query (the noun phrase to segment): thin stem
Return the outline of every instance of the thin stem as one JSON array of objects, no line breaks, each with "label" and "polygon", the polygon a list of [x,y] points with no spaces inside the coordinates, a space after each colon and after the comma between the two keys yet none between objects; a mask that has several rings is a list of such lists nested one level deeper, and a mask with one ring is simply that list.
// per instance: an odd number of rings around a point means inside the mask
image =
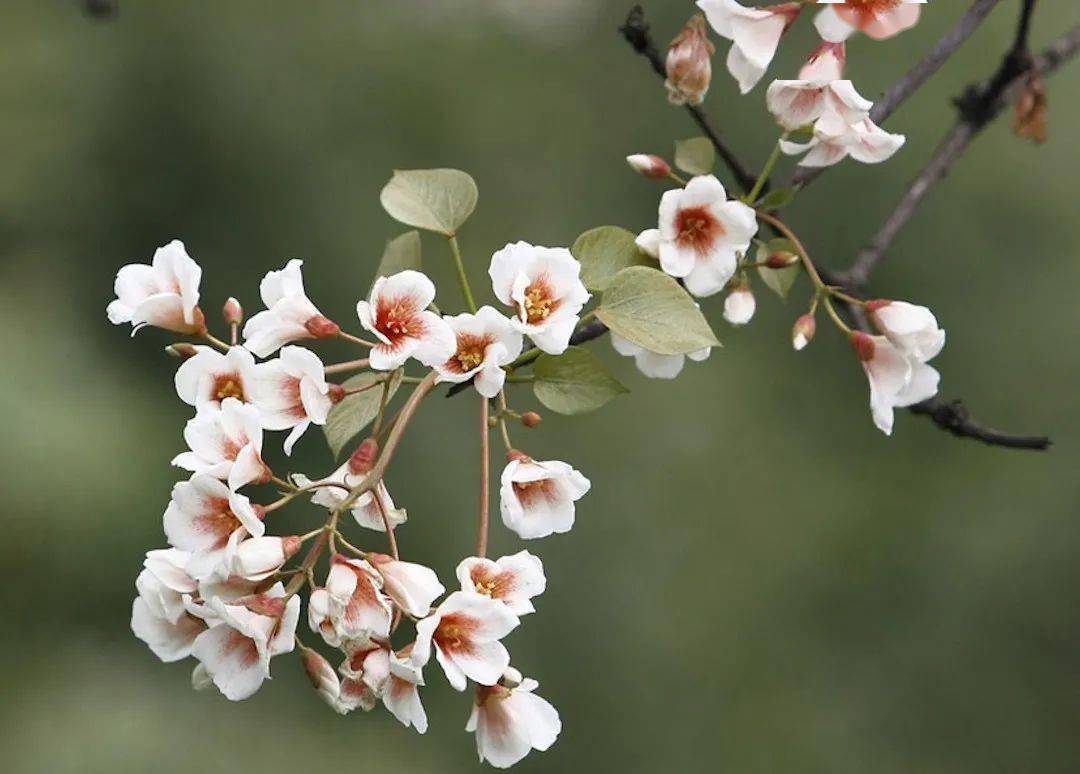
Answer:
[{"label": "thin stem", "polygon": [[239,331],[239,324],[235,322],[230,323],[230,345],[235,347],[238,343]]},{"label": "thin stem", "polygon": [[367,552],[364,551],[351,544],[343,535],[340,530],[335,530],[335,536],[342,546],[362,558],[366,558]]},{"label": "thin stem", "polygon": [[849,335],[852,333],[852,329],[840,318],[834,307],[831,298],[826,295],[823,298],[823,304],[829,316],[837,327],[841,329],[844,333]]},{"label": "thin stem", "polygon": [[208,331],[204,331],[201,336],[213,346],[225,352],[229,352],[230,346],[220,339],[214,336]]},{"label": "thin stem", "polygon": [[383,388],[379,408],[373,427],[372,436],[377,437],[382,429],[385,416],[385,411],[389,398],[389,391],[392,375],[382,381]]},{"label": "thin stem", "polygon": [[340,338],[357,344],[364,347],[369,348],[376,346],[376,342],[372,342],[344,331],[339,331],[338,336]]},{"label": "thin stem", "polygon": [[477,306],[473,297],[472,291],[466,274],[460,248],[456,236],[449,236],[448,240],[455,264],[457,272],[459,284],[467,307],[471,313],[475,314],[477,310]]},{"label": "thin stem", "polygon": [[498,398],[499,418],[498,423],[503,443],[507,451],[510,451],[513,447],[509,436],[506,417],[507,416],[508,408],[505,389],[500,391]]},{"label": "thin stem", "polygon": [[756,210],[758,218],[770,224],[795,246],[805,269],[816,289],[821,292],[830,293],[830,288],[824,283],[805,248],[794,232],[778,218],[761,210]]},{"label": "thin stem", "polygon": [[686,185],[688,181],[673,171],[669,171],[667,177],[682,186]]},{"label": "thin stem", "polygon": [[[779,140],[775,145],[764,167],[758,177],[753,187],[744,200],[752,205],[756,202],[774,169],[781,155],[781,148]],[[787,135],[785,132],[780,139],[782,140],[786,139]]]},{"label": "thin stem", "polygon": [[337,374],[365,368],[369,365],[369,358],[363,358],[334,364],[327,366],[324,370],[325,374]]},{"label": "thin stem", "polygon": [[377,488],[371,492],[380,514],[388,539],[390,551],[392,556],[395,560],[399,559],[399,551],[393,526],[390,523],[389,517],[386,511],[386,507],[382,500],[378,495],[378,490]]},{"label": "thin stem", "polygon": [[489,422],[489,401],[485,396],[480,396],[481,405],[479,429],[480,433],[480,493],[478,531],[476,546],[476,556],[482,558],[486,557],[489,523]]}]

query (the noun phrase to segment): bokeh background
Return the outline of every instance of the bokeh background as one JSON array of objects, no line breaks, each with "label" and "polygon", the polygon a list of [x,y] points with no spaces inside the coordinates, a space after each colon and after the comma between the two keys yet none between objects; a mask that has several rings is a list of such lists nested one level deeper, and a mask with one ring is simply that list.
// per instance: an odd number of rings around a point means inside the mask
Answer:
[{"label": "bokeh background", "polygon": [[[695,134],[685,114],[666,105],[661,84],[617,34],[628,0],[125,1],[116,20],[93,21],[73,2],[6,0],[0,13],[0,308],[3,503],[0,767],[9,772],[341,771],[475,772],[467,697],[453,693],[433,666],[424,698],[432,724],[426,739],[402,728],[384,711],[338,718],[316,699],[293,656],[275,661],[273,682],[240,706],[189,688],[189,665],[161,665],[129,631],[130,600],[144,550],[163,544],[159,520],[178,472],[168,466],[189,411],[172,393],[168,334],[148,329],[133,340],[104,319],[115,270],[180,237],[204,268],[203,299],[209,315],[232,293],[255,312],[259,278],[291,257],[305,258],[309,290],[324,311],[345,321],[367,287],[385,240],[403,231],[380,210],[377,193],[395,168],[462,167],[478,179],[481,205],[461,235],[473,280],[482,288],[488,255],[510,239],[565,246],[588,227],[610,223],[637,230],[654,224],[660,187],[627,171],[628,152],[670,152],[671,141]],[[719,320],[719,300],[705,304],[727,347],[671,383],[646,381],[602,341],[596,346],[633,390],[601,412],[573,420],[550,415],[539,430],[514,433],[535,456],[569,459],[594,481],[572,533],[528,545],[545,559],[550,590],[509,642],[516,662],[560,709],[566,729],[551,752],[529,756],[522,772],[1075,772],[1080,761],[1080,483],[1080,358],[1076,357],[1078,66],[1050,81],[1051,141],[1041,148],[1014,139],[1005,120],[990,128],[918,215],[875,277],[874,292],[929,304],[950,333],[939,362],[946,396],[964,396],[982,420],[1012,430],[1053,434],[1051,454],[1002,451],[955,439],[904,413],[890,441],[871,425],[865,379],[842,339],[824,327],[808,351],[793,354],[787,337],[802,300],[782,304],[762,290],[754,324],[733,332]],[[909,141],[893,161],[875,169],[848,162],[815,185],[787,215],[822,262],[840,268],[873,231],[954,116],[947,99],[994,68],[1013,30],[1017,2],[1007,1],[956,59],[889,123]],[[406,555],[435,566],[446,581],[474,538],[474,403],[436,399],[425,407],[388,480],[412,519],[400,535]],[[882,45],[860,38],[850,45],[850,72],[865,94],[876,95],[959,15],[963,2],[932,2],[920,28]],[[739,151],[760,164],[775,136],[760,89],[741,99],[719,62],[707,108]],[[1042,0],[1032,38],[1040,45],[1079,19],[1074,0]],[[668,0],[647,7],[659,41],[667,43],[693,6]],[[425,237],[426,264],[441,283],[444,309],[456,298],[444,244]],[[805,23],[785,43],[773,73],[792,73],[813,43]],[[294,456],[296,469],[328,472],[332,462],[316,430]],[[519,551],[520,541],[497,525],[494,553]]]}]

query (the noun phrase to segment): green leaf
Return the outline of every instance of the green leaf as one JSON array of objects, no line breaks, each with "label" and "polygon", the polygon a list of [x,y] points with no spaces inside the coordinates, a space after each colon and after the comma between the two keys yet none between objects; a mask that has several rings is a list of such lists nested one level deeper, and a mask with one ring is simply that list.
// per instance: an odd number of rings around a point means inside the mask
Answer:
[{"label": "green leaf", "polygon": [[684,354],[720,344],[708,323],[687,292],[672,278],[653,268],[638,266],[621,270],[609,284],[596,311],[597,317],[613,331],[634,343],[656,353],[669,355]]},{"label": "green leaf", "polygon": [[596,356],[584,348],[573,346],[560,356],[544,354],[537,359],[534,368],[535,380],[533,384],[534,393],[545,407],[562,414],[572,415],[596,410],[618,395],[629,392]]},{"label": "green leaf", "polygon": [[778,210],[790,204],[794,199],[798,189],[794,187],[786,187],[771,191],[758,202],[758,208],[766,210]]},{"label": "green leaf", "polygon": [[384,389],[382,385],[370,386],[386,377],[390,378],[387,401],[395,394],[401,383],[402,372],[400,369],[390,374],[367,372],[356,375],[345,381],[342,385],[346,390],[353,390],[369,387],[363,391],[346,397],[331,409],[323,429],[332,454],[337,458],[345,447],[374,420],[378,413]]},{"label": "green leaf", "polygon": [[413,229],[389,241],[385,247],[375,277],[389,276],[405,270],[414,270],[418,271],[422,270],[420,233]]},{"label": "green leaf", "polygon": [[401,222],[414,227],[438,232],[448,236],[453,236],[474,210],[478,197],[478,191],[473,178],[464,172],[452,169],[435,169],[431,170],[397,170],[381,192],[380,201],[390,216]]},{"label": "green leaf", "polygon": [[578,237],[571,248],[571,252],[581,264],[581,279],[589,290],[603,290],[621,269],[636,265],[647,265],[653,262],[635,243],[635,235],[625,229],[613,226],[601,226],[585,232]]},{"label": "green leaf", "polygon": [[705,137],[697,137],[675,142],[675,150],[674,163],[680,169],[692,175],[704,175],[711,174],[715,164],[715,150],[710,140]]},{"label": "green leaf", "polygon": [[[758,273],[765,285],[782,299],[786,299],[800,272],[800,266],[797,262],[783,268],[775,269],[764,266],[758,266]],[[785,252],[797,255],[797,247],[787,239],[774,239],[759,246],[756,255],[757,263],[763,263],[772,255],[778,252]]]}]

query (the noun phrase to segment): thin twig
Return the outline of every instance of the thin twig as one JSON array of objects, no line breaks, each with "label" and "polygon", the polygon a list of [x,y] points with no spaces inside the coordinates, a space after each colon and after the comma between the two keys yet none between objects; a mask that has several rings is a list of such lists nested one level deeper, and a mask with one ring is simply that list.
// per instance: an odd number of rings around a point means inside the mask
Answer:
[{"label": "thin twig", "polygon": [[476,556],[482,558],[486,557],[489,527],[489,467],[490,463],[489,440],[489,399],[481,395],[480,399],[481,405],[479,429],[480,453],[480,486],[478,531],[476,545]]}]

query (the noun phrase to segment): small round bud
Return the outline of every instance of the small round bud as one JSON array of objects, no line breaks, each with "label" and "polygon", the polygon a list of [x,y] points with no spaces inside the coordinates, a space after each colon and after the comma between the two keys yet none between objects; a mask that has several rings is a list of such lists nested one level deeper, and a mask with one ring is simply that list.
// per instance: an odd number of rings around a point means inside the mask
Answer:
[{"label": "small round bud", "polygon": [[542,416],[536,412],[530,411],[525,413],[521,417],[521,424],[528,428],[533,428],[539,425],[542,421]]},{"label": "small round bud", "polygon": [[782,269],[795,264],[799,261],[799,257],[791,252],[785,251],[777,251],[769,256],[764,263],[768,268],[775,269]]},{"label": "small round bud", "polygon": [[666,178],[671,174],[671,166],[662,158],[656,155],[648,154],[634,154],[626,157],[626,161],[633,170],[646,177],[659,179]]},{"label": "small round bud", "polygon": [[340,403],[346,396],[345,388],[339,384],[330,383],[328,386],[328,396],[333,404]]},{"label": "small round bud", "polygon": [[711,81],[711,57],[716,49],[707,37],[705,16],[696,13],[672,42],[668,51],[665,65],[666,79],[665,85],[668,91],[669,102],[676,104],[698,105],[702,103]]},{"label": "small round bud", "polygon": [[243,310],[238,300],[233,297],[229,297],[226,301],[223,307],[223,315],[225,322],[231,325],[237,325],[241,323],[243,319]]},{"label": "small round bud", "polygon": [[349,458],[348,465],[351,472],[355,474],[361,474],[366,473],[371,470],[378,454],[379,448],[377,441],[373,438],[368,437],[360,444]]},{"label": "small round bud", "polygon": [[301,656],[304,669],[313,686],[323,699],[333,707],[338,700],[340,695],[340,682],[337,674],[325,657],[310,648],[304,648]]},{"label": "small round bud", "polygon": [[310,334],[316,338],[332,338],[337,336],[340,332],[340,325],[322,315],[318,315],[307,320],[305,327]]},{"label": "small round bud", "polygon": [[724,300],[723,317],[728,323],[735,326],[747,325],[752,319],[756,310],[756,300],[748,284],[741,282],[735,286]]},{"label": "small round bud", "polygon": [[796,351],[801,351],[813,338],[816,331],[816,320],[811,314],[805,314],[797,319],[792,331],[792,340],[793,346]]},{"label": "small round bud", "polygon": [[165,352],[174,357],[185,360],[197,354],[198,351],[192,344],[184,342],[179,342],[165,347]]}]

